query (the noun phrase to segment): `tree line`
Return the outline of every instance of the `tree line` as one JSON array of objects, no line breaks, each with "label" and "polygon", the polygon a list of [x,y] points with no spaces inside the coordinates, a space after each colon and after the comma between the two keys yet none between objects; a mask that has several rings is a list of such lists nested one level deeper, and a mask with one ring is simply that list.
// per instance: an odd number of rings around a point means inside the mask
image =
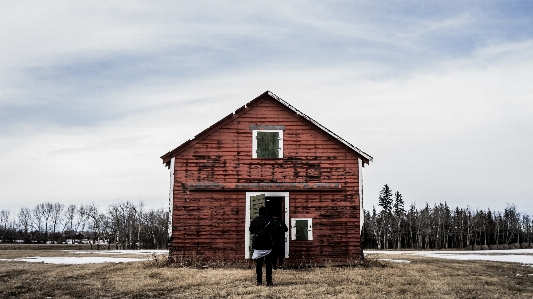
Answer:
[{"label": "tree line", "polygon": [[128,201],[110,204],[105,211],[100,211],[95,204],[78,205],[73,204],[66,206],[64,204],[47,202],[41,203],[32,208],[22,207],[18,214],[12,216],[9,210],[0,210],[0,237],[2,242],[33,243],[86,243],[110,249],[158,249],[167,247],[168,237],[169,212],[165,209],[146,209],[143,203],[135,204]]},{"label": "tree line", "polygon": [[423,208],[417,208],[413,203],[406,211],[402,196],[398,191],[393,192],[386,183],[379,195],[379,212],[373,206],[372,211],[364,210],[364,216],[363,247],[369,249],[433,249],[466,248],[474,249],[483,246],[485,250],[489,247],[496,249],[498,245],[505,246],[509,244],[521,244],[522,248],[531,248],[533,239],[533,220],[531,216],[525,213],[519,213],[514,205],[509,205],[502,211],[496,211],[457,207],[451,208],[445,203],[435,204],[432,208],[427,202]]}]

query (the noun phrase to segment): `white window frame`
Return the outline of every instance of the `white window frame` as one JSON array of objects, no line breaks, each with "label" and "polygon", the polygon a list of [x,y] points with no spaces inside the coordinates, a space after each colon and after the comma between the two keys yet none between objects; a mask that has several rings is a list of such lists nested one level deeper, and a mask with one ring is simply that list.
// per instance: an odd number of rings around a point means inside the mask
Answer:
[{"label": "white window frame", "polygon": [[[289,192],[246,192],[246,197],[245,230],[245,259],[250,259],[249,244],[250,237],[250,233],[249,229],[250,225],[250,197],[259,195],[263,194],[267,197],[284,197],[284,215],[285,223],[289,228]],[[285,232],[285,239],[286,241],[285,246],[285,258],[289,258],[289,232]]]},{"label": "white window frame", "polygon": [[[296,221],[299,220],[307,220],[308,222],[309,227],[308,228],[308,239],[306,240],[313,240],[313,229],[312,218],[292,218],[291,221],[291,240],[296,240]],[[303,240],[297,240],[300,241],[305,241]]]},{"label": "white window frame", "polygon": [[[278,158],[283,158],[283,130],[252,130],[252,158],[257,159],[257,132],[278,132],[279,140],[279,150],[278,154],[279,154]],[[264,158],[259,158],[262,159]]]}]

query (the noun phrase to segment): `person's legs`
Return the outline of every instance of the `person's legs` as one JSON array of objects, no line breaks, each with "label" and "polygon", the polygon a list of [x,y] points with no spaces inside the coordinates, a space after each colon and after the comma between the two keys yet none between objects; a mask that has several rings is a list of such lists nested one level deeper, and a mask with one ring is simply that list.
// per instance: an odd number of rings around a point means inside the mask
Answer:
[{"label": "person's legs", "polygon": [[[262,283],[262,269],[264,257],[262,257],[255,260],[256,262],[256,269],[257,285],[261,285]],[[268,262],[267,260],[267,266],[268,264],[269,260]],[[267,274],[268,276],[268,272],[267,270]],[[267,280],[268,282],[268,277]],[[267,268],[268,270],[268,267]]]},{"label": "person's legs", "polygon": [[277,247],[275,246],[274,246],[271,253],[272,267],[275,271],[277,268],[277,255],[278,255],[277,251]]},{"label": "person's legs", "polygon": [[279,261],[279,266],[278,264],[279,269],[282,269],[283,267],[284,258],[285,254],[285,250],[284,245],[281,245],[279,248],[279,253],[278,257]]},{"label": "person's legs", "polygon": [[265,259],[266,265],[265,263],[266,269],[266,276],[267,286],[272,285],[272,252],[266,256]]},{"label": "person's legs", "polygon": [[272,252],[272,261],[273,269],[282,268],[284,255],[285,254],[283,245],[275,245]]}]

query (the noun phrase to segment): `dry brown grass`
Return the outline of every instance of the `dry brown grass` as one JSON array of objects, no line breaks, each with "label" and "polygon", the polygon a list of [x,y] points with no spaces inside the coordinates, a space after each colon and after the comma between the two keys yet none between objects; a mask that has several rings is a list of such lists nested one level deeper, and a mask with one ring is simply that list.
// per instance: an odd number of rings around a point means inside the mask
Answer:
[{"label": "dry brown grass", "polygon": [[[224,268],[199,269],[195,268],[173,268],[164,266],[164,259],[133,263],[78,265],[56,265],[15,262],[0,262],[0,298],[209,298],[474,298],[533,298],[533,275],[533,267],[508,263],[442,260],[416,256],[405,256],[397,257],[387,256],[368,256],[369,266],[340,268],[332,267],[277,271],[273,274],[275,287],[255,286],[255,274],[253,269]],[[388,263],[376,261],[380,257],[412,260],[410,264]],[[40,251],[33,255],[42,255]]]}]

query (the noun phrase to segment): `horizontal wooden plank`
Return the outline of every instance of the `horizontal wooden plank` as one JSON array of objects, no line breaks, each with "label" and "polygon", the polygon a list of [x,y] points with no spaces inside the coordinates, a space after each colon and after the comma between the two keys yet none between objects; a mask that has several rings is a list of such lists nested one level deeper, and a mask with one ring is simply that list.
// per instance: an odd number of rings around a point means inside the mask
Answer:
[{"label": "horizontal wooden plank", "polygon": [[229,183],[225,184],[216,182],[199,182],[201,183],[189,182],[191,183],[185,183],[187,190],[225,190],[229,189],[244,190],[283,190],[287,191],[294,190],[342,190],[343,188],[342,183],[299,183],[295,182],[289,183],[286,182],[282,183],[234,183],[236,184]]}]

